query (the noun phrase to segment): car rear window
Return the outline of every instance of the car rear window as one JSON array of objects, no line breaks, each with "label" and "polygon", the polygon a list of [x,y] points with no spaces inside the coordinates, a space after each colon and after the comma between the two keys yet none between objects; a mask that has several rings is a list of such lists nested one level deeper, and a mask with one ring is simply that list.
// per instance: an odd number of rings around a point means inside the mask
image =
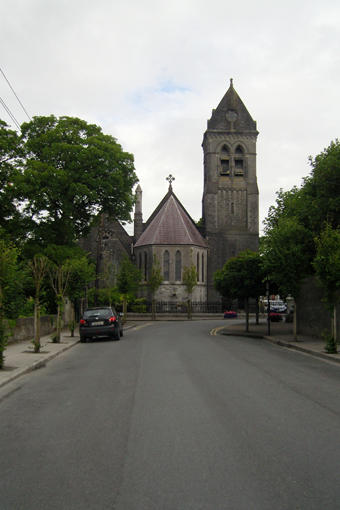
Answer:
[{"label": "car rear window", "polygon": [[108,318],[112,316],[112,311],[109,309],[100,309],[96,310],[89,310],[84,312],[84,316],[85,318],[94,317]]}]

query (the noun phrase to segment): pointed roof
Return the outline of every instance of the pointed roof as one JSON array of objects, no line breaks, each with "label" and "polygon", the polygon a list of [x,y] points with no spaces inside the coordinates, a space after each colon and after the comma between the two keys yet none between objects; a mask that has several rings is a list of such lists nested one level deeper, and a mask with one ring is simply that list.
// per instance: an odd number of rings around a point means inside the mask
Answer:
[{"label": "pointed roof", "polygon": [[206,247],[206,243],[201,235],[198,231],[193,221],[183,207],[173,192],[171,185],[167,194],[146,223],[146,228],[136,243],[135,247],[150,245],[192,245]]},{"label": "pointed roof", "polygon": [[230,81],[230,87],[216,109],[212,113],[210,120],[208,120],[208,130],[226,131],[233,132],[254,132],[254,134],[258,134],[256,126],[256,121],[254,121],[234,88],[232,78]]}]

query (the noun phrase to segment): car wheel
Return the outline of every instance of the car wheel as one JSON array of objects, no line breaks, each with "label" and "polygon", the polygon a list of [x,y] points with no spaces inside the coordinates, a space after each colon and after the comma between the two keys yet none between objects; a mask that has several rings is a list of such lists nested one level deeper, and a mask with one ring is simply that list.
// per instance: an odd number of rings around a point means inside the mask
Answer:
[{"label": "car wheel", "polygon": [[116,328],[114,330],[113,338],[114,340],[118,340],[120,339],[120,335],[119,330],[120,329]]},{"label": "car wheel", "polygon": [[120,332],[120,337],[123,337],[123,329],[121,329]]},{"label": "car wheel", "polygon": [[86,341],[86,336],[82,335],[80,337],[80,342],[85,343]]}]

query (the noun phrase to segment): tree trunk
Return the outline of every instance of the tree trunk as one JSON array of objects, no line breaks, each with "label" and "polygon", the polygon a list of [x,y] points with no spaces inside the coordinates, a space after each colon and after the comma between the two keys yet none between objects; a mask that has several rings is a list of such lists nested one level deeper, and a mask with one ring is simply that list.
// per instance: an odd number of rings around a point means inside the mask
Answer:
[{"label": "tree trunk", "polygon": [[60,339],[61,321],[61,306],[62,305],[58,304],[57,313],[57,317],[56,334],[56,343],[60,343]]},{"label": "tree trunk", "polygon": [[192,319],[191,304],[191,300],[189,299],[187,303],[188,307],[188,319]]},{"label": "tree trunk", "polygon": [[156,320],[156,301],[154,298],[152,301],[152,320]]},{"label": "tree trunk", "polygon": [[125,297],[123,299],[123,324],[125,324],[127,319],[127,301]]},{"label": "tree trunk", "polygon": [[246,320],[246,332],[249,332],[249,300],[247,297],[245,300],[245,304]]},{"label": "tree trunk", "polygon": [[71,337],[74,337],[75,318],[75,314],[74,303],[71,303],[71,310],[70,327]]},{"label": "tree trunk", "polygon": [[334,342],[336,346],[337,344],[337,306],[335,303],[333,313],[333,326]]},{"label": "tree trunk", "polygon": [[39,354],[41,345],[40,344],[40,308],[39,301],[37,298],[35,302],[34,313],[34,352]]}]

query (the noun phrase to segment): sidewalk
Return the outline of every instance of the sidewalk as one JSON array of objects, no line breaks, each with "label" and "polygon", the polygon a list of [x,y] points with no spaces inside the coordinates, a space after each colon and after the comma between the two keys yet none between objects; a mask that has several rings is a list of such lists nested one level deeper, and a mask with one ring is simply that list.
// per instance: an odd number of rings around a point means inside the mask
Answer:
[{"label": "sidewalk", "polygon": [[324,339],[320,338],[312,337],[297,334],[297,342],[293,340],[293,323],[277,322],[270,322],[270,335],[268,335],[268,323],[264,320],[260,320],[260,324],[256,325],[254,320],[249,321],[249,332],[245,332],[245,324],[233,324],[231,319],[226,319],[226,327],[219,332],[224,335],[243,336],[254,338],[261,338],[277,345],[290,348],[316,356],[334,362],[340,363],[340,354],[328,354],[324,348],[326,343]]}]

